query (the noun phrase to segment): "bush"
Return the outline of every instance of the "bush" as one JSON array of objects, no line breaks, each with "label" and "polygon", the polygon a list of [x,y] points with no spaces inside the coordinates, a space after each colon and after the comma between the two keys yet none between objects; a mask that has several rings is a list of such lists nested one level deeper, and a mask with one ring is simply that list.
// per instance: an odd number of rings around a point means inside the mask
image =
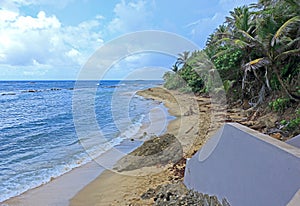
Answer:
[{"label": "bush", "polygon": [[186,86],[186,84],[184,80],[176,73],[172,72],[166,72],[163,77],[164,81],[165,81],[164,86],[167,90],[168,89],[172,90],[182,88]]},{"label": "bush", "polygon": [[291,131],[293,131],[300,128],[300,109],[298,109],[297,111],[296,109],[296,114],[297,114],[296,118],[289,120],[291,121],[283,120],[279,123],[282,123],[280,124],[284,126],[286,130]]},{"label": "bush", "polygon": [[273,110],[277,112],[282,112],[280,113],[284,112],[285,109],[289,106],[290,100],[291,99],[285,98],[279,98],[269,103],[269,107]]},{"label": "bush", "polygon": [[185,93],[192,93],[193,91],[193,89],[191,87],[187,86],[185,87],[183,87],[179,89],[180,92]]}]

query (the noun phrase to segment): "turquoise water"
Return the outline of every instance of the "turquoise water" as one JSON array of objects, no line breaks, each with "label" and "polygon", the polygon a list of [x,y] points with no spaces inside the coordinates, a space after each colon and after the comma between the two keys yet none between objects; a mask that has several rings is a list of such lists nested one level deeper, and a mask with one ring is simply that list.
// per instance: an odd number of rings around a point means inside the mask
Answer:
[{"label": "turquoise water", "polygon": [[[73,81],[39,81],[35,82],[17,81],[2,81],[0,84],[0,202],[20,194],[28,190],[48,182],[53,178],[57,177],[92,160],[89,154],[98,155],[102,154],[113,146],[120,144],[123,140],[131,137],[145,123],[149,121],[147,115],[151,109],[158,105],[151,101],[134,95],[135,91],[155,86],[162,83],[158,81],[127,81],[123,82],[115,81],[89,82],[84,83],[85,87],[83,93],[88,93],[91,88],[97,88],[94,105],[94,113],[99,129],[105,138],[98,141],[90,140],[89,146],[83,147],[76,132],[74,124],[72,106],[72,98],[75,82]],[[82,112],[79,116],[88,122],[92,114]],[[126,114],[130,118],[131,124],[122,124],[122,118],[126,118]],[[113,97],[116,93],[118,89],[117,97],[117,101],[112,101]],[[89,142],[89,136],[84,140]],[[81,99],[84,103],[84,94]],[[126,102],[129,97],[130,103]]]}]

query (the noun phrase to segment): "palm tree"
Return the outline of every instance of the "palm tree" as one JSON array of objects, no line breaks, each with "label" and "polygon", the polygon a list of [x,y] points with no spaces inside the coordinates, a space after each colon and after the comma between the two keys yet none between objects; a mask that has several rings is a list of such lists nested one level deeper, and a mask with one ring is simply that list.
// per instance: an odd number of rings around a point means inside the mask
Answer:
[{"label": "palm tree", "polygon": [[188,59],[189,59],[190,55],[190,51],[184,51],[183,53],[177,54],[179,55],[175,64],[179,67],[180,66],[185,67],[186,64]]},{"label": "palm tree", "polygon": [[176,73],[177,73],[179,69],[178,70],[178,65],[175,63],[176,64],[172,65],[171,70]]},{"label": "palm tree", "polygon": [[[278,22],[282,22],[282,18],[277,19],[278,13],[273,14],[269,12],[269,4],[265,4],[267,9],[256,13],[254,17],[250,17],[247,13],[247,7],[238,8],[231,12],[231,17],[227,17],[227,22],[231,29],[229,32],[223,34],[223,38],[219,40],[216,44],[227,45],[238,47],[244,50],[249,61],[243,66],[244,70],[243,87],[248,73],[252,71],[258,81],[263,82],[260,94],[266,94],[262,91],[266,87],[271,91],[269,80],[270,77],[274,74],[277,78],[283,90],[290,99],[297,101],[300,99],[298,96],[291,94],[282,77],[281,70],[284,66],[285,61],[289,61],[296,55],[300,55],[300,16],[294,16],[280,24]],[[255,26],[251,29],[249,21],[251,19],[255,20]],[[279,12],[280,8],[276,7],[272,10]],[[264,70],[263,74],[256,74],[260,70]],[[221,53],[227,52],[229,51],[223,51],[214,55],[217,56]],[[256,59],[250,59],[255,55]],[[251,52],[256,53],[251,56]],[[273,3],[278,1],[272,1]]]},{"label": "palm tree", "polygon": [[[299,46],[300,40],[299,32],[300,22],[300,16],[295,16],[284,23],[280,27],[273,35],[262,39],[258,37],[256,38],[251,37],[249,34],[245,33],[243,34],[248,38],[248,42],[245,44],[251,44],[255,45],[261,56],[260,57],[245,64],[243,68],[245,69],[245,74],[243,82],[245,81],[248,72],[251,71],[253,72],[257,79],[261,79],[256,75],[256,71],[262,68],[265,68],[265,72],[264,77],[266,86],[270,89],[269,80],[270,74],[275,74],[282,88],[288,97],[293,100],[298,101],[300,100],[298,96],[291,94],[284,81],[281,75],[281,70],[286,62],[285,60],[289,59],[296,55],[300,55],[300,50]],[[299,35],[292,35],[289,33],[294,33],[295,31]]]},{"label": "palm tree", "polygon": [[253,31],[252,21],[252,17],[248,7],[244,6],[242,7],[233,8],[235,9],[232,11],[230,11],[230,16],[228,17],[226,17],[226,21],[225,21],[228,25],[229,28],[234,31],[239,30],[245,31],[249,33],[251,32],[250,30],[252,29]]}]

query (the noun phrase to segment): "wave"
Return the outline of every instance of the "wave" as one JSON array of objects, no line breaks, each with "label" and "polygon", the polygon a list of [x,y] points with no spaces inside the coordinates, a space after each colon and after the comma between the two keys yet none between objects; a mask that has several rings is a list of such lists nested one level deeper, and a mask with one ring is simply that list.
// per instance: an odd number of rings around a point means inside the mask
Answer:
[{"label": "wave", "polygon": [[[38,187],[47,183],[58,177],[63,175],[68,172],[76,168],[84,165],[90,162],[94,159],[102,155],[109,150],[114,147],[120,145],[124,141],[129,139],[136,135],[141,128],[145,115],[141,115],[134,124],[130,125],[126,130],[110,140],[104,141],[99,145],[92,137],[80,140],[76,140],[66,145],[66,146],[70,146],[81,143],[81,145],[86,145],[89,141],[94,142],[88,148],[75,154],[69,154],[70,158],[65,158],[70,160],[66,162],[61,162],[53,167],[52,163],[46,163],[40,168],[32,168],[29,170],[20,174],[12,174],[5,171],[6,175],[1,177],[2,179],[6,178],[10,180],[5,183],[6,184],[1,185],[0,194],[0,203],[8,199],[19,195],[31,189]],[[28,151],[21,156],[16,156],[10,161],[17,161],[15,160],[21,158],[24,160],[28,160],[28,163],[35,165],[35,161],[36,162],[40,163],[40,159],[35,159],[34,152]],[[7,170],[11,170],[8,167]],[[1,164],[0,166],[2,171]],[[38,155],[42,155],[41,153]]]}]

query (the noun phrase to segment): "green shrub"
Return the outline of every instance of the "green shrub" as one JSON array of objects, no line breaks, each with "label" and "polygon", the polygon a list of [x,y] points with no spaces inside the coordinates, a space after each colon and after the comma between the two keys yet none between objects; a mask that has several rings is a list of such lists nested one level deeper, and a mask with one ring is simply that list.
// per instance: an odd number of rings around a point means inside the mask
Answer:
[{"label": "green shrub", "polygon": [[269,107],[273,110],[277,112],[284,112],[285,109],[289,106],[290,100],[291,99],[285,98],[279,98],[269,103]]},{"label": "green shrub", "polygon": [[286,127],[287,127],[288,131],[289,130],[299,129],[300,127],[300,109],[296,110],[297,117],[296,118],[289,121]]},{"label": "green shrub", "polygon": [[224,89],[227,94],[229,90],[233,85],[235,81],[233,80],[234,81],[226,80],[223,82]]},{"label": "green shrub", "polygon": [[176,73],[170,72],[166,72],[163,77],[164,81],[164,87],[171,90],[173,89],[177,89],[185,87],[186,85],[185,81]]},{"label": "green shrub", "polygon": [[185,87],[183,87],[179,89],[180,92],[185,93],[192,93],[193,91],[193,89],[191,87],[187,86]]}]

